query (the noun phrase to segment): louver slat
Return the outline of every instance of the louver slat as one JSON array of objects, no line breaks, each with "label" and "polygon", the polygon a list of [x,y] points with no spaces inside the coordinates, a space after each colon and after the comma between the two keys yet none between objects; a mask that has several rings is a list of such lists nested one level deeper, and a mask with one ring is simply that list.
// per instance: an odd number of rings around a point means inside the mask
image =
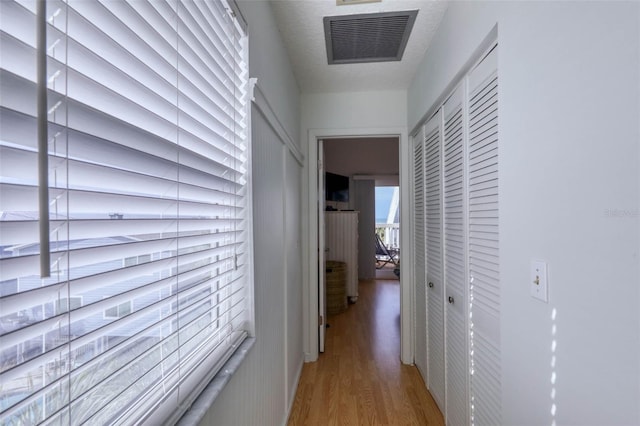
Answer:
[{"label": "louver slat", "polygon": [[426,124],[425,151],[425,187],[426,255],[428,306],[427,316],[428,320],[428,387],[441,411],[445,412],[445,354],[444,319],[444,286],[442,270],[442,190],[441,181],[442,177],[441,154],[441,128],[442,113],[440,109]]},{"label": "louver slat", "polygon": [[488,425],[501,424],[501,410],[500,297],[498,231],[499,217],[498,193],[499,189],[498,168],[498,102],[497,51],[493,50],[470,75],[469,118],[469,149],[468,153],[469,169],[469,262],[471,309],[471,390],[473,423],[477,425]]},{"label": "louver slat", "polygon": [[425,203],[424,148],[424,127],[413,137],[414,149],[414,238],[415,297],[416,309],[415,323],[416,336],[415,363],[426,382],[428,375],[427,344],[427,304],[425,268],[426,255],[425,250],[425,213],[426,207]]},{"label": "louver slat", "polygon": [[444,259],[446,343],[446,372],[447,376],[446,397],[446,418],[448,424],[457,425],[467,424],[469,419],[468,392],[468,342],[466,289],[467,283],[466,275],[465,225],[464,136],[462,89],[461,85],[444,104],[443,185],[444,221]]}]

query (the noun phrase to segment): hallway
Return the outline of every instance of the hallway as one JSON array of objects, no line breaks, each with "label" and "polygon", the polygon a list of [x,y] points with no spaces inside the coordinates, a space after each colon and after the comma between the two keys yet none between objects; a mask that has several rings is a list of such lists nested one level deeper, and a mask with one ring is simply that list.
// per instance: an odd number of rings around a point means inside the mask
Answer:
[{"label": "hallway", "polygon": [[400,363],[399,280],[370,280],[359,282],[359,300],[344,313],[328,317],[326,349],[317,362],[304,365],[288,425],[340,425],[359,424],[382,425],[443,425],[443,418],[434,401],[428,392],[416,367],[404,365]]}]

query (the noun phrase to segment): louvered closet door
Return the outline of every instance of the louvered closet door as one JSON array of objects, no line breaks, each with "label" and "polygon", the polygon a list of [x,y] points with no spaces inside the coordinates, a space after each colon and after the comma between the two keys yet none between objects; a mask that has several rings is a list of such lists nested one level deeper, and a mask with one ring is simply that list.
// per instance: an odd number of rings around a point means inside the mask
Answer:
[{"label": "louvered closet door", "polygon": [[460,86],[444,104],[443,178],[444,196],[444,265],[446,312],[445,311],[446,349],[446,415],[447,425],[465,425],[469,423],[468,408],[468,381],[467,306],[466,289],[467,283],[465,241],[465,208],[464,145],[462,99],[462,89]]},{"label": "louvered closet door", "polygon": [[500,307],[498,207],[498,110],[497,49],[494,49],[469,75],[469,138],[468,159],[469,257],[471,326],[471,390],[473,423],[477,425],[501,425],[500,328]]},{"label": "louvered closet door", "polygon": [[425,219],[424,176],[424,131],[422,127],[413,140],[414,144],[414,223],[415,287],[415,326],[416,338],[415,363],[426,382],[428,377],[427,358],[427,335],[425,266]]},{"label": "louvered closet door", "polygon": [[427,301],[428,334],[427,347],[429,372],[428,387],[437,404],[444,414],[445,408],[445,369],[444,346],[444,299],[442,267],[442,190],[441,181],[442,177],[441,158],[441,110],[425,124],[425,209],[426,231]]}]

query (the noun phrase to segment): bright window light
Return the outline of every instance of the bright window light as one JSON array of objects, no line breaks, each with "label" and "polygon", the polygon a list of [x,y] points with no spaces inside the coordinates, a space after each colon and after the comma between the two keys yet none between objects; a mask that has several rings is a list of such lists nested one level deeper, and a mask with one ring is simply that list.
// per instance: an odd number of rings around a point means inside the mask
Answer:
[{"label": "bright window light", "polygon": [[[250,254],[251,240],[247,202],[250,190],[247,40],[243,24],[232,0],[122,1],[51,0],[46,2],[2,0],[0,7],[0,301],[0,424],[55,424],[174,423],[252,329]],[[44,45],[37,42],[38,22],[46,29]],[[35,10],[39,4],[46,4],[46,10]]]}]

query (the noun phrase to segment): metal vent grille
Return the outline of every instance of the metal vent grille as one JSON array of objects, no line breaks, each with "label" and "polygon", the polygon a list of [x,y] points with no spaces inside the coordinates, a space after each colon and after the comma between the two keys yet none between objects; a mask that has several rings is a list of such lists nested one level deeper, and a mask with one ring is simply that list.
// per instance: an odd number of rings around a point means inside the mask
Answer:
[{"label": "metal vent grille", "polygon": [[401,60],[406,45],[418,11],[406,11],[324,17],[325,36],[328,60],[328,64],[339,64],[396,61]]}]

